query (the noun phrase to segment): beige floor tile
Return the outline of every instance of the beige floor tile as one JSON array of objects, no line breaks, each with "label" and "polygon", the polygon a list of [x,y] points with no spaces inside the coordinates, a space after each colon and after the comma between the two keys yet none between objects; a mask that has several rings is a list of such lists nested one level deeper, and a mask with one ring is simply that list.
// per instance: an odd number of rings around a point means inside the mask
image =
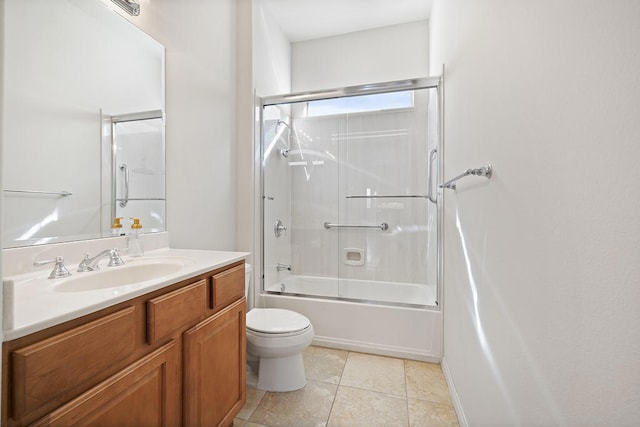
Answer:
[{"label": "beige floor tile", "polygon": [[348,356],[348,351],[311,346],[303,352],[305,371],[307,379],[326,382],[338,385]]},{"label": "beige floor tile", "polygon": [[406,427],[408,423],[407,403],[406,398],[372,391],[343,386],[339,386],[328,423],[328,427],[370,427],[381,426],[388,427],[399,426]]},{"label": "beige floor tile", "polygon": [[336,385],[316,381],[308,380],[306,385],[303,389],[291,392],[279,393],[267,392],[250,418],[251,422],[273,427],[315,427],[326,426],[331,408],[337,389]]},{"label": "beige floor tile", "polygon": [[459,425],[455,411],[450,403],[443,403],[414,399],[408,399],[409,421],[409,427],[456,427]]},{"label": "beige floor tile", "polygon": [[407,397],[424,400],[446,403],[450,403],[450,397],[448,387],[440,366],[436,364],[408,360],[404,360],[407,388]]},{"label": "beige floor tile", "polygon": [[246,402],[244,406],[241,410],[236,417],[244,420],[248,420],[264,396],[266,392],[261,390],[256,389],[251,387],[247,387],[246,392]]},{"label": "beige floor tile", "polygon": [[403,360],[386,357],[350,352],[348,357],[340,383],[342,385],[390,394],[398,396],[406,396],[404,368]]}]

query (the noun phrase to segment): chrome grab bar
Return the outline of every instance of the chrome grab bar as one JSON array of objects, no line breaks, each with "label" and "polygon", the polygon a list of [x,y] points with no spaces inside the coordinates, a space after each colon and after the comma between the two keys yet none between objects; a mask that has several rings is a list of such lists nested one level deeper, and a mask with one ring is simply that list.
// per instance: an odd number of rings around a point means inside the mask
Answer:
[{"label": "chrome grab bar", "polygon": [[120,170],[124,172],[124,195],[123,199],[121,199],[120,203],[120,207],[124,208],[125,207],[127,206],[129,199],[129,172],[128,168],[126,164],[122,163],[119,167]]},{"label": "chrome grab bar", "polygon": [[118,201],[166,201],[166,199],[164,198],[131,198],[121,199],[119,198],[115,200]]},{"label": "chrome grab bar", "polygon": [[382,198],[429,198],[429,196],[427,195],[346,195],[348,196],[344,196],[348,199],[361,199]]},{"label": "chrome grab bar", "polygon": [[359,225],[337,224],[333,224],[327,221],[323,223],[323,225],[325,229],[336,228],[372,228],[379,229],[382,231],[386,231],[390,228],[389,227],[388,223],[384,222],[382,224],[378,225]]},{"label": "chrome grab bar", "polygon": [[64,197],[70,196],[74,193],[67,191],[51,191],[29,190],[25,190],[7,189],[2,190],[5,192],[18,193],[38,194],[53,195],[58,195]]},{"label": "chrome grab bar", "polygon": [[464,172],[439,186],[442,188],[446,188],[456,190],[456,182],[462,178],[471,175],[478,176],[482,176],[488,178],[492,177],[492,167],[489,163],[489,165],[483,166],[479,168],[465,170]]},{"label": "chrome grab bar", "polygon": [[429,159],[428,166],[429,166],[428,173],[428,193],[427,197],[432,203],[437,204],[437,194],[434,198],[432,191],[433,185],[432,187],[433,173],[433,161],[437,156],[437,149],[435,148],[430,151],[429,155]]}]

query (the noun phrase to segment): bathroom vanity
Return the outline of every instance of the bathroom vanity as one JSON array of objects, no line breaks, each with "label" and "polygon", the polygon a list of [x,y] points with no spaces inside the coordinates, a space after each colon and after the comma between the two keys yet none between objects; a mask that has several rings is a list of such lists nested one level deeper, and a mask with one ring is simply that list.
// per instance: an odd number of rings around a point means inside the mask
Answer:
[{"label": "bathroom vanity", "polygon": [[[92,312],[58,323],[67,316],[63,310],[49,315],[31,325],[15,325],[15,331],[6,331],[10,340],[3,343],[2,362],[2,426],[44,425],[191,426],[229,426],[246,401],[245,336],[244,254],[224,253],[212,262],[205,262],[207,251],[182,251],[179,257],[196,259],[180,271],[142,285],[128,285],[121,288],[95,289],[95,282],[87,281],[92,289],[64,295],[70,300],[81,300],[86,293],[84,308],[75,307],[73,313]],[[60,296],[51,290],[61,289],[67,279],[45,281],[53,306]],[[90,298],[101,298],[106,301],[97,303]],[[39,330],[22,335],[34,328]],[[21,312],[28,308],[15,308]]]}]

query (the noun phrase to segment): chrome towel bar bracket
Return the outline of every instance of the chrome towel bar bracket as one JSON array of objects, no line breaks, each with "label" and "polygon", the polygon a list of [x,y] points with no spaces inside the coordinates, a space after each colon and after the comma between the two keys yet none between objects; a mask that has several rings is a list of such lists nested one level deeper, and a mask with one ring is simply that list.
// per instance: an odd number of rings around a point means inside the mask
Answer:
[{"label": "chrome towel bar bracket", "polygon": [[488,165],[473,169],[468,169],[459,175],[444,183],[439,186],[440,188],[444,188],[456,190],[456,182],[464,177],[472,175],[486,177],[488,180],[492,175],[492,167],[490,164]]}]

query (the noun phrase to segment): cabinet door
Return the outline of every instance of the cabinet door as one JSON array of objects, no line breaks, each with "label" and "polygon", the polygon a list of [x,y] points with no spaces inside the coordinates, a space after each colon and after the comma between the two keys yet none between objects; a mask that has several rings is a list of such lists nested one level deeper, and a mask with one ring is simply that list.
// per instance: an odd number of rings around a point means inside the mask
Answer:
[{"label": "cabinet door", "polygon": [[24,418],[34,420],[56,408],[117,372],[119,362],[121,367],[126,366],[125,359],[132,355],[135,350],[135,325],[136,313],[134,307],[130,307],[22,348],[11,352],[13,419]]},{"label": "cabinet door", "polygon": [[183,378],[184,382],[183,409],[184,423],[185,427],[198,427],[231,426],[234,418],[242,408],[246,400],[245,301],[244,297],[238,301],[184,333],[184,345]]},{"label": "cabinet door", "polygon": [[180,354],[177,344],[173,341],[138,361],[36,422],[33,426],[81,426],[156,427],[160,426],[171,427],[179,425],[179,360]]}]

